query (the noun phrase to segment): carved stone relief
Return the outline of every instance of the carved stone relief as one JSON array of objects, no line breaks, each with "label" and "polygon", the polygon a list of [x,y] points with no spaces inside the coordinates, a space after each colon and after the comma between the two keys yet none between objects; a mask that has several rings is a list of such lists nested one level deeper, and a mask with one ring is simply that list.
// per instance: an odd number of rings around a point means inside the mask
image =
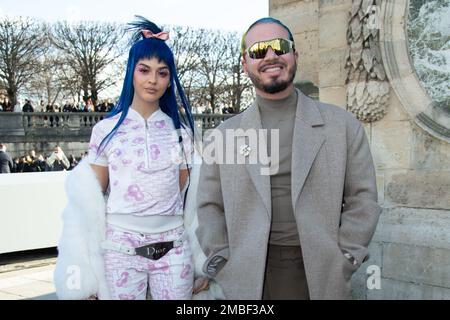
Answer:
[{"label": "carved stone relief", "polygon": [[383,64],[382,59],[379,42],[379,11],[381,0],[354,0],[350,14],[348,26],[347,37],[349,48],[347,56],[346,68],[348,72],[346,81],[347,85],[347,108],[360,120],[364,122],[373,122],[381,119],[386,115],[389,96],[389,86]]}]

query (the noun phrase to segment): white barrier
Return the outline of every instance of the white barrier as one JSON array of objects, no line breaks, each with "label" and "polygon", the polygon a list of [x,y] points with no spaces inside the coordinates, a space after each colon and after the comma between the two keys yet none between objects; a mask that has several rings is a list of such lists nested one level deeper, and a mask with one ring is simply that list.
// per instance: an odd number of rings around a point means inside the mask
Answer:
[{"label": "white barrier", "polygon": [[32,173],[0,174],[0,254],[5,253],[43,248],[56,247],[62,230],[62,224],[61,213],[67,201],[64,184],[67,172],[44,172],[42,173]]}]

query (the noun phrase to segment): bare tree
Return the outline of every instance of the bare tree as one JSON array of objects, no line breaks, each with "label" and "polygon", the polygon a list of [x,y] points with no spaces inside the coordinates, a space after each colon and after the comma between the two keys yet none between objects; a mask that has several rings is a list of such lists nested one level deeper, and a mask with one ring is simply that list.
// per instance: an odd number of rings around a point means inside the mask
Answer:
[{"label": "bare tree", "polygon": [[[54,104],[57,100],[62,98],[80,102],[82,95],[84,100],[90,95],[96,105],[99,94],[112,86],[122,79],[124,65],[123,60],[127,41],[124,26],[90,22],[80,22],[73,25],[63,21],[47,27],[42,24],[4,20],[0,26],[0,37],[2,54],[0,64],[0,84],[7,91],[11,101],[16,101],[18,88],[26,88],[29,94],[36,96],[50,104]],[[197,107],[209,107],[214,114],[223,107],[232,107],[237,113],[251,96],[250,82],[243,74],[239,51],[239,37],[234,33],[224,33],[219,31],[173,26],[171,30],[171,47],[174,55],[179,77],[191,105]],[[24,45],[24,40],[17,41],[16,33],[23,37],[28,36],[29,45],[33,44],[32,49],[26,51],[28,55],[18,55],[19,45]]]},{"label": "bare tree", "polygon": [[199,57],[200,62],[192,72],[197,75],[189,78],[195,79],[192,89],[193,100],[201,106],[207,106],[211,108],[212,113],[216,113],[222,108],[233,108],[234,112],[239,112],[243,104],[247,104],[252,97],[252,87],[249,80],[244,74],[240,57],[240,40],[237,34],[233,32],[225,32],[205,30],[199,30],[202,39]]},{"label": "bare tree", "polygon": [[[125,48],[123,39],[125,30],[123,26],[111,23],[87,22],[82,22],[72,25],[65,22],[60,22],[54,25],[53,30],[52,42],[61,53],[67,66],[73,71],[68,76],[75,74],[79,77],[82,91],[85,99],[90,96],[96,105],[98,97],[100,92],[112,86],[116,83],[117,79],[115,67],[119,57],[123,54]],[[71,78],[66,78],[66,81],[70,82]]]},{"label": "bare tree", "polygon": [[252,97],[252,86],[249,78],[244,73],[241,61],[240,44],[240,39],[236,33],[228,33],[223,35],[227,46],[224,68],[224,73],[227,79],[227,83],[226,88],[223,92],[223,99],[224,105],[232,107],[235,113],[238,113],[242,107],[246,107]]},{"label": "bare tree", "polygon": [[226,53],[230,44],[228,43],[222,33],[218,31],[203,31],[206,42],[203,45],[202,53],[200,57],[200,64],[196,70],[201,78],[201,79],[197,86],[197,99],[203,104],[205,104],[211,108],[212,113],[215,113],[223,99],[223,94],[226,87],[227,75],[224,68],[226,61]]},{"label": "bare tree", "polygon": [[199,54],[202,48],[202,41],[200,29],[194,29],[190,27],[172,26],[170,27],[171,39],[171,48],[174,55],[178,74],[180,80],[184,80],[185,77],[199,65]]},{"label": "bare tree", "polygon": [[185,91],[188,101],[191,105],[196,103],[193,92],[195,85],[198,81],[198,74],[195,72],[200,63],[200,57],[204,48],[204,43],[202,29],[197,29],[190,27],[170,26],[171,40],[171,48],[174,54],[178,75]]},{"label": "bare tree", "polygon": [[27,83],[39,70],[39,64],[36,63],[47,50],[47,46],[45,46],[45,32],[42,24],[30,19],[5,17],[0,20],[0,85],[7,93],[9,100],[14,105],[17,101],[17,96]]},{"label": "bare tree", "polygon": [[52,45],[49,36],[50,27],[45,25],[46,35],[44,45],[47,49],[45,53],[36,61],[36,71],[27,84],[26,88],[28,96],[36,98],[47,102],[47,104],[53,105],[57,100],[65,88],[63,83],[61,70],[64,69],[65,65]]},{"label": "bare tree", "polygon": [[82,79],[80,75],[76,73],[76,71],[68,65],[66,63],[62,62],[58,71],[58,80],[61,87],[64,99],[69,100],[73,102],[81,102],[83,94],[81,89],[82,85]]}]

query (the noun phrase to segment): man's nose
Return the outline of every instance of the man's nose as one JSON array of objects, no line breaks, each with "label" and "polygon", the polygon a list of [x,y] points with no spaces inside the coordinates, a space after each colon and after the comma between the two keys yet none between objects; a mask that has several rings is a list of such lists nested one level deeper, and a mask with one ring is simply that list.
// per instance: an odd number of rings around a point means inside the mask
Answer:
[{"label": "man's nose", "polygon": [[273,60],[277,58],[278,58],[278,56],[274,51],[272,48],[273,47],[268,47],[268,50],[265,56],[264,60]]}]

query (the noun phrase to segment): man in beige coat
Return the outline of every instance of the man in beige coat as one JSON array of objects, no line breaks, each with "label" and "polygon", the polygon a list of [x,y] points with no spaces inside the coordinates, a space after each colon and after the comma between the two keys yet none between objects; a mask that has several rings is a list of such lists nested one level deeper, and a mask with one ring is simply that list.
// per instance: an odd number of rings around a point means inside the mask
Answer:
[{"label": "man in beige coat", "polygon": [[[381,210],[377,203],[375,172],[364,128],[353,116],[341,108],[310,99],[294,88],[293,81],[296,72],[298,56],[291,32],[284,24],[272,18],[263,18],[254,23],[243,37],[243,67],[255,86],[257,98],[247,110],[223,123],[207,141],[204,151],[197,198],[198,220],[199,225],[196,234],[207,259],[202,269],[221,289],[226,299],[347,299],[351,297],[350,280],[353,273],[368,257],[368,245],[373,235]],[[259,135],[262,128],[269,131],[269,136]],[[208,154],[214,154],[216,161],[209,161]],[[245,158],[245,163],[237,161],[238,157]],[[257,136],[258,144],[252,143]],[[223,159],[217,156],[224,153]]]}]

